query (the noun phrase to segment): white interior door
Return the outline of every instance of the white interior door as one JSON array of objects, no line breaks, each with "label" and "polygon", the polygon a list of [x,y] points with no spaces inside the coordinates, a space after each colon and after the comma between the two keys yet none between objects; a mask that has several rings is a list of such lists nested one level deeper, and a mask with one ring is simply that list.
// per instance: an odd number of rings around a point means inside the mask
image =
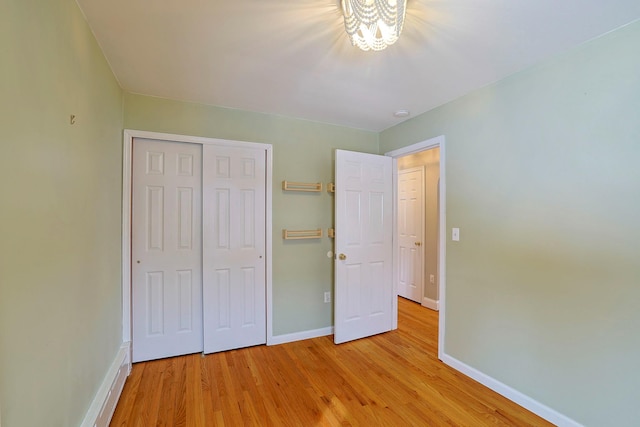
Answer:
[{"label": "white interior door", "polygon": [[202,324],[201,289],[202,285],[201,266],[201,145],[136,138],[133,143],[132,234],[132,302],[133,362],[160,358],[202,351]]},{"label": "white interior door", "polygon": [[399,247],[398,286],[398,295],[420,303],[423,295],[424,261],[423,249],[424,209],[424,168],[420,167],[398,171],[398,243]]},{"label": "white interior door", "polygon": [[335,273],[335,323],[334,340],[336,344],[392,330],[393,322],[393,302],[394,296],[392,270],[393,248],[392,196],[392,161],[390,157],[340,150],[336,150],[336,225],[335,250],[336,254]]},{"label": "white interior door", "polygon": [[203,150],[204,213],[203,224],[204,231],[203,256],[204,353],[209,353],[266,343],[265,213],[265,179],[266,157],[265,151],[260,149],[213,146],[204,145]]}]

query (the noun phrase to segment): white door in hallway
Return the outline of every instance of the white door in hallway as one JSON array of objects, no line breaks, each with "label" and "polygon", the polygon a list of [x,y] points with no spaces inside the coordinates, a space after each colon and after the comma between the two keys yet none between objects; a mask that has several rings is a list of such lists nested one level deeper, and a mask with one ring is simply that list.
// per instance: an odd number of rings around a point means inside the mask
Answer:
[{"label": "white door in hallway", "polygon": [[266,155],[264,150],[250,148],[211,146],[204,145],[203,150],[203,180],[205,184],[203,194],[204,216],[203,260],[204,352],[209,353],[250,346],[266,343],[266,283],[265,260],[266,251],[265,228]]},{"label": "white door in hallway", "polygon": [[423,291],[424,263],[423,246],[424,239],[423,235],[424,221],[424,167],[419,167],[398,171],[398,250],[399,257],[398,276],[398,294],[413,301],[421,303]]},{"label": "white door in hallway", "polygon": [[133,143],[132,234],[132,302],[133,362],[149,360],[202,351],[202,306],[201,179],[201,146],[197,144],[161,141],[136,138]]},{"label": "white door in hallway", "polygon": [[392,158],[383,156],[340,150],[336,150],[335,236],[335,321],[334,340],[336,344],[392,330],[393,322],[393,300],[394,296],[392,262],[393,257],[392,186]]}]

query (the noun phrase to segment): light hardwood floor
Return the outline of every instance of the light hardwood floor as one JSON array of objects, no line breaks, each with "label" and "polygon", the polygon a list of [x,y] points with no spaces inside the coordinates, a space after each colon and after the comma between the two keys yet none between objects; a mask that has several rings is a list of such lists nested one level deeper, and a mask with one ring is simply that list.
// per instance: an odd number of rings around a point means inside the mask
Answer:
[{"label": "light hardwood floor", "polygon": [[134,364],[110,426],[154,426],[412,426],[550,426],[547,422],[478,383],[446,366],[437,359],[437,313],[422,307],[399,297],[399,330],[335,346],[330,336],[274,346],[261,346],[202,356],[198,354]]}]

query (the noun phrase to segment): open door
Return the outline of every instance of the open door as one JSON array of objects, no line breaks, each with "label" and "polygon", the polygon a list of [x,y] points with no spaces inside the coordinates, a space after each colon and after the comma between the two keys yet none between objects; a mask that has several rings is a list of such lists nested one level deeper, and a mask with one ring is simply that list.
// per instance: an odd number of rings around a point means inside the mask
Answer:
[{"label": "open door", "polygon": [[335,321],[334,342],[338,344],[391,330],[393,325],[393,301],[394,297],[392,264],[393,256],[393,209],[392,158],[384,156],[340,150],[336,150],[336,169],[335,254]]}]

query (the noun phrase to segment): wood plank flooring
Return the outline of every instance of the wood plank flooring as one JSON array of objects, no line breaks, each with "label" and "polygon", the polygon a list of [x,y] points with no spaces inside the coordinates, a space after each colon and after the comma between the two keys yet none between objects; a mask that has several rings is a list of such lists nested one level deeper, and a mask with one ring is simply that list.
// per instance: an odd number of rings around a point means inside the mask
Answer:
[{"label": "wood plank flooring", "polygon": [[198,354],[134,364],[110,426],[378,426],[547,426],[551,424],[445,365],[437,359],[437,313],[421,307],[415,303],[399,298],[399,330],[335,346],[330,336],[274,346],[261,346],[202,356]]}]

